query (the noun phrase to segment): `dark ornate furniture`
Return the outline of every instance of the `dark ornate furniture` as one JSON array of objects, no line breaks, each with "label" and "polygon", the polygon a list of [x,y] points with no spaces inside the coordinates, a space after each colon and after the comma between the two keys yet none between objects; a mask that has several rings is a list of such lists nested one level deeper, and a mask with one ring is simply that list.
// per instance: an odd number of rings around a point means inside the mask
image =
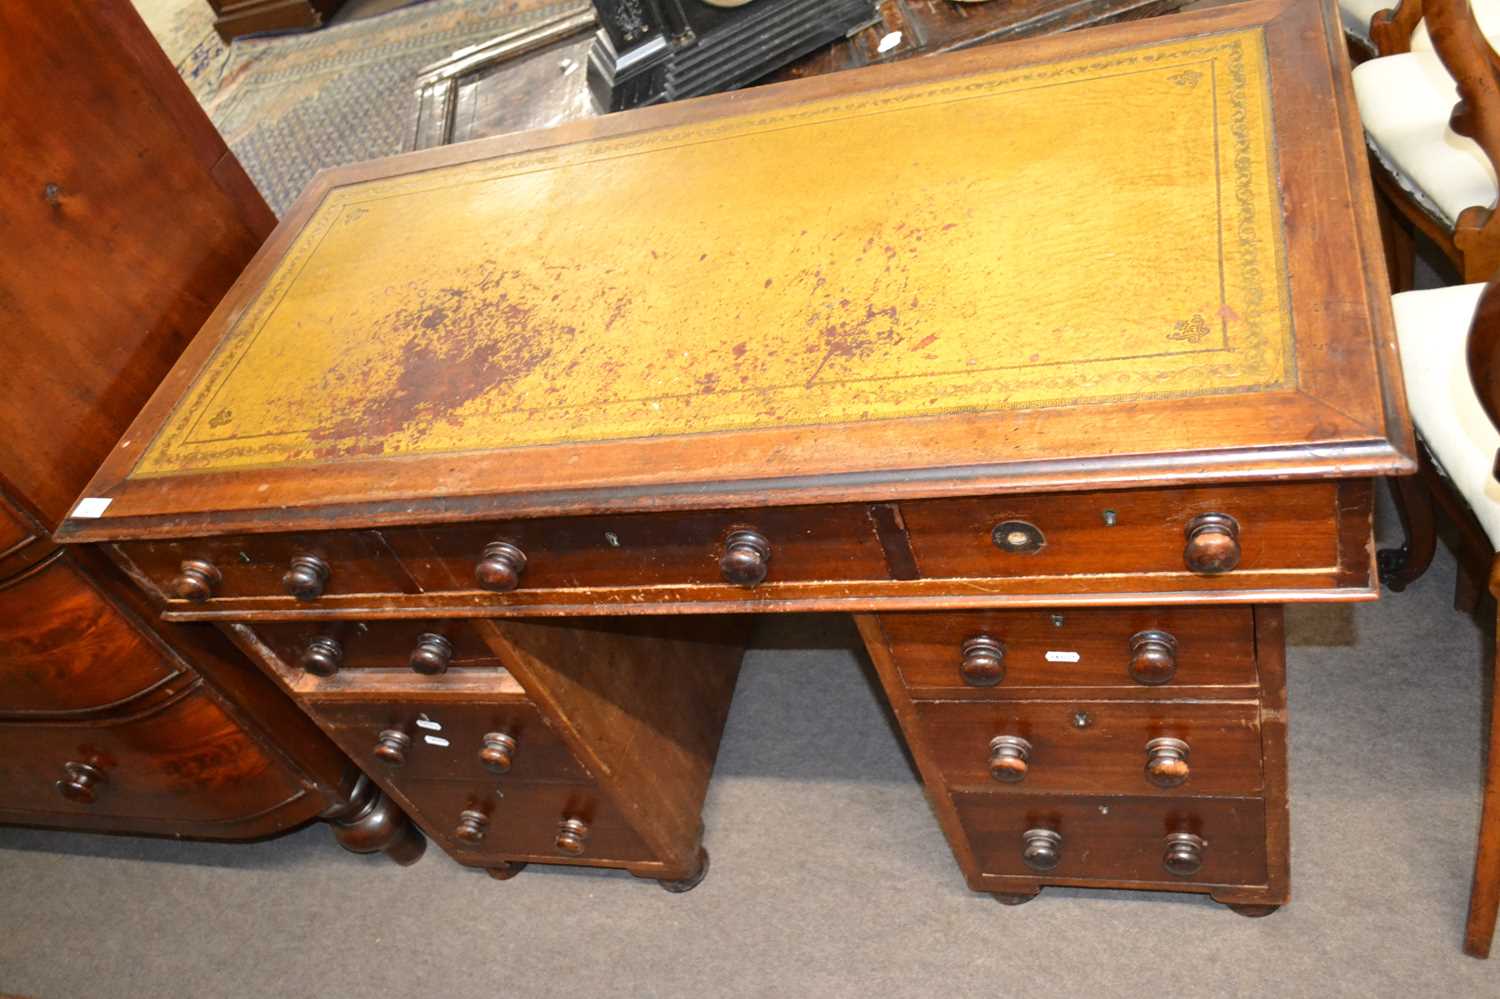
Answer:
[{"label": "dark ornate furniture", "polygon": [[323,816],[351,850],[385,849],[405,863],[419,856],[424,842],[402,815],[299,710],[210,627],[163,624],[132,581],[89,546],[62,550],[51,534],[76,495],[274,225],[273,217],[127,1],[52,4],[29,0],[0,7],[7,57],[0,61],[0,136],[25,155],[12,158],[0,208],[12,246],[0,279],[0,549],[0,823],[222,839],[261,838]]},{"label": "dark ornate furniture", "polygon": [[805,54],[844,37],[874,19],[874,0],[594,0],[599,26],[589,56],[588,83],[598,109],[608,112],[735,89],[749,84]]},{"label": "dark ornate furniture", "polygon": [[1337,14],[1319,3],[1256,1],[683,102],[323,173],[258,255],[89,487],[63,535],[103,544],[174,621],[216,622],[456,858],[507,878],[528,862],[606,865],[688,889],[706,868],[700,810],[735,682],[747,613],[852,612],[970,887],[1021,902],[1049,884],[1203,892],[1254,916],[1288,899],[1283,602],[1374,599],[1370,481],[1413,467],[1376,223]]},{"label": "dark ornate furniture", "polygon": [[220,37],[227,42],[237,37],[259,34],[309,30],[321,27],[338,9],[345,0],[207,0],[216,15],[214,26]]}]

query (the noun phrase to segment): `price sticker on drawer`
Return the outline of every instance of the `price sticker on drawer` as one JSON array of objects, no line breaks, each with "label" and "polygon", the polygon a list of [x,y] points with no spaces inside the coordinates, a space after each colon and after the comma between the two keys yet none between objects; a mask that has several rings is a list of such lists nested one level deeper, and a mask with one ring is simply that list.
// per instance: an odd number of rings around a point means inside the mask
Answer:
[{"label": "price sticker on drawer", "polygon": [[435,721],[428,719],[425,715],[420,717],[416,721],[416,725],[421,728],[429,731],[438,732],[442,731],[442,725]]},{"label": "price sticker on drawer", "polygon": [[424,737],[424,742],[431,745],[443,748],[447,748],[451,745],[450,741],[442,737],[426,734]]},{"label": "price sticker on drawer", "polygon": [[1080,654],[1075,651],[1048,650],[1045,654],[1046,661],[1053,663],[1076,663],[1080,662],[1081,658]]}]

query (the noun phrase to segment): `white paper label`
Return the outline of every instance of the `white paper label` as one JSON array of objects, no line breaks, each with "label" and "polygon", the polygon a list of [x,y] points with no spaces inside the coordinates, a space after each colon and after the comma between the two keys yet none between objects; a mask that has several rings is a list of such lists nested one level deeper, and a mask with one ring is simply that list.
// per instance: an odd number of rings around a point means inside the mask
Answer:
[{"label": "white paper label", "polygon": [[1074,651],[1046,651],[1045,658],[1048,662],[1063,663],[1075,663],[1079,662],[1081,658],[1080,654]]},{"label": "white paper label", "polygon": [[877,49],[877,54],[884,54],[899,46],[902,42],[903,38],[902,32],[898,31],[893,31],[884,36],[879,43]]},{"label": "white paper label", "polygon": [[424,741],[428,744],[435,746],[446,748],[452,744],[447,739],[429,734],[424,736]]},{"label": "white paper label", "polygon": [[423,717],[416,720],[416,725],[421,728],[436,732],[442,731],[442,726],[441,724]]},{"label": "white paper label", "polygon": [[96,519],[102,517],[105,512],[112,502],[112,498],[88,497],[80,500],[72,512],[71,517],[77,519]]}]

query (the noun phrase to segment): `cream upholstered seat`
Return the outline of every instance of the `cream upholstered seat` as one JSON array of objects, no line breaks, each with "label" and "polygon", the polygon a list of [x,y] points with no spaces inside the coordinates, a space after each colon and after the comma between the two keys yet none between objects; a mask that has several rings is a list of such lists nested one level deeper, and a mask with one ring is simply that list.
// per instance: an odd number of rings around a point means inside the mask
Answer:
[{"label": "cream upholstered seat", "polygon": [[[1500,41],[1500,0],[1470,0],[1470,5],[1482,33],[1493,45]],[[1411,51],[1432,51],[1433,47],[1429,30],[1424,18],[1412,33]],[[1394,3],[1386,3],[1381,6],[1391,7]],[[1351,0],[1340,0],[1341,6]],[[1348,31],[1346,19],[1344,30]]]},{"label": "cream upholstered seat", "polygon": [[1361,117],[1372,147],[1396,180],[1430,212],[1452,227],[1465,208],[1493,206],[1500,190],[1493,167],[1476,142],[1455,133],[1447,123],[1458,98],[1454,82],[1433,51],[1420,51],[1384,57],[1365,62],[1353,70],[1355,89]]},{"label": "cream upholstered seat", "polygon": [[1361,41],[1366,47],[1370,47],[1370,24],[1374,15],[1381,10],[1394,7],[1397,0],[1338,0],[1340,13],[1345,33]]},{"label": "cream upholstered seat", "polygon": [[1500,484],[1492,474],[1500,436],[1482,408],[1469,376],[1466,347],[1470,327],[1484,284],[1469,284],[1394,295],[1393,304],[1409,406],[1413,422],[1431,454],[1482,525],[1492,544],[1500,551]]}]

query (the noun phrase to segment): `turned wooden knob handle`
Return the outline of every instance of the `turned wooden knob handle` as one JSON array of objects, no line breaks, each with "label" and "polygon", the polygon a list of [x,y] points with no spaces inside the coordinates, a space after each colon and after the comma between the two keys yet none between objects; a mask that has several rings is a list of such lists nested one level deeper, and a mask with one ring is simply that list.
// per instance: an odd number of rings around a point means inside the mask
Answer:
[{"label": "turned wooden knob handle", "polygon": [[1027,866],[1038,871],[1050,871],[1058,866],[1062,842],[1061,834],[1052,829],[1034,828],[1023,833],[1023,842],[1022,859]]},{"label": "turned wooden knob handle", "polygon": [[475,569],[475,578],[481,588],[496,592],[507,592],[516,589],[527,564],[527,557],[519,547],[505,541],[495,541],[486,546]]},{"label": "turned wooden knob handle", "polygon": [[960,666],[961,677],[969,686],[986,687],[998,684],[1005,675],[1004,657],[1006,652],[1003,643],[987,635],[978,635],[965,640],[961,645],[962,660]]},{"label": "turned wooden knob handle", "polygon": [[483,812],[473,809],[466,809],[460,813],[458,824],[454,832],[455,838],[468,845],[478,845],[483,842],[489,823],[489,819]]},{"label": "turned wooden knob handle", "polygon": [[301,666],[307,672],[317,676],[326,677],[335,675],[341,667],[344,653],[340,642],[333,638],[325,636],[312,638],[305,646],[300,659]]},{"label": "turned wooden knob handle", "polygon": [[388,729],[380,732],[373,753],[380,761],[393,768],[404,766],[406,762],[406,752],[412,744],[410,736],[400,730]]},{"label": "turned wooden knob handle", "polygon": [[287,594],[301,601],[313,601],[322,596],[331,573],[329,565],[322,559],[313,555],[299,555],[292,558],[289,570],[282,576],[282,585]]},{"label": "turned wooden knob handle", "polygon": [[725,541],[724,550],[719,562],[722,576],[726,582],[752,589],[766,578],[771,552],[770,542],[762,535],[752,530],[733,531]]},{"label": "turned wooden knob handle", "polygon": [[1160,685],[1168,683],[1175,676],[1177,643],[1172,635],[1164,631],[1152,629],[1136,633],[1130,640],[1131,656],[1128,669],[1129,675],[1135,682],[1145,685]]},{"label": "turned wooden knob handle", "polygon": [[1183,559],[1191,571],[1201,574],[1218,574],[1231,571],[1238,565],[1240,558],[1237,521],[1229,515],[1218,513],[1206,513],[1193,518],[1186,528],[1186,545]]},{"label": "turned wooden knob handle", "polygon": [[1167,788],[1179,786],[1187,780],[1190,774],[1188,762],[1189,746],[1184,740],[1169,737],[1151,739],[1146,745],[1147,760],[1145,774],[1148,781],[1158,787]]},{"label": "turned wooden knob handle", "polygon": [[454,652],[451,642],[444,636],[432,633],[425,633],[418,636],[417,643],[409,658],[409,666],[415,672],[426,675],[438,675],[444,673],[450,665]]},{"label": "turned wooden knob handle", "polygon": [[1190,833],[1180,832],[1168,835],[1162,861],[1163,867],[1170,874],[1181,877],[1189,877],[1198,873],[1203,863],[1206,842],[1200,837]]},{"label": "turned wooden knob handle", "polygon": [[509,771],[513,763],[518,747],[517,740],[509,734],[500,732],[491,732],[482,736],[482,745],[479,755],[482,766],[494,773],[505,773]]},{"label": "turned wooden knob handle", "polygon": [[212,597],[222,581],[222,575],[210,561],[194,559],[181,562],[179,574],[173,579],[171,586],[173,594],[180,599],[195,602],[203,602]]},{"label": "turned wooden knob handle", "polygon": [[559,851],[571,855],[581,855],[585,849],[589,831],[588,826],[584,821],[574,818],[564,819],[560,824],[555,845]]},{"label": "turned wooden knob handle", "polygon": [[1027,772],[1029,756],[1032,748],[1028,740],[1018,736],[1000,735],[991,740],[990,745],[989,768],[991,777],[999,782],[1014,783],[1024,780]]},{"label": "turned wooden knob handle", "polygon": [[104,771],[95,766],[87,763],[69,762],[64,765],[64,776],[55,783],[58,792],[66,799],[79,804],[91,804],[95,802],[99,790],[107,781]]}]

